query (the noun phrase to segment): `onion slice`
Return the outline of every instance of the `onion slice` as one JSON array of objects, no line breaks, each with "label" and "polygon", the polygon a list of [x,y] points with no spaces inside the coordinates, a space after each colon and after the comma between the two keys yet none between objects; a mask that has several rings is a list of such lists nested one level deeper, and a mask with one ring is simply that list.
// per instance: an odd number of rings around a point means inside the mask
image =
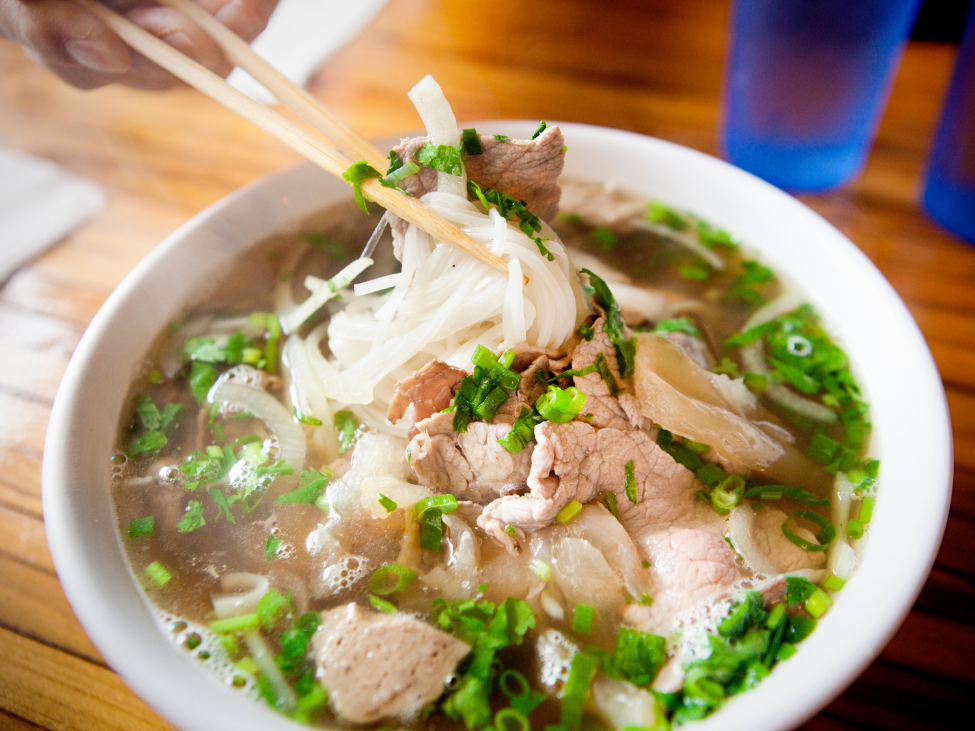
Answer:
[{"label": "onion slice", "polygon": [[220,585],[222,593],[211,593],[211,599],[215,615],[220,619],[239,616],[253,612],[260,598],[266,594],[269,588],[268,578],[258,574],[240,572],[228,574],[221,577]]},{"label": "onion slice", "polygon": [[754,540],[753,535],[754,511],[749,507],[738,506],[732,510],[729,519],[729,525],[732,543],[747,565],[755,572],[770,577],[778,575],[780,572],[770,559],[761,552]]},{"label": "onion slice", "polygon": [[280,458],[297,471],[303,468],[306,448],[306,441],[302,429],[295,421],[291,412],[271,395],[260,389],[228,381],[218,382],[211,389],[207,398],[209,403],[229,402],[239,406],[245,411],[262,420],[278,443]]}]

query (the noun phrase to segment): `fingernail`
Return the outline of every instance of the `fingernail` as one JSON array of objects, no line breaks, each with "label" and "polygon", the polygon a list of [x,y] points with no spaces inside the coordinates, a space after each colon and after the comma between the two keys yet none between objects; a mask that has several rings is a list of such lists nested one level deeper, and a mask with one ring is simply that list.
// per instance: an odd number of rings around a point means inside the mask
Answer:
[{"label": "fingernail", "polygon": [[72,59],[84,66],[94,70],[111,73],[123,73],[129,70],[130,64],[126,59],[122,59],[111,53],[103,44],[87,39],[69,39],[65,44],[65,50]]}]

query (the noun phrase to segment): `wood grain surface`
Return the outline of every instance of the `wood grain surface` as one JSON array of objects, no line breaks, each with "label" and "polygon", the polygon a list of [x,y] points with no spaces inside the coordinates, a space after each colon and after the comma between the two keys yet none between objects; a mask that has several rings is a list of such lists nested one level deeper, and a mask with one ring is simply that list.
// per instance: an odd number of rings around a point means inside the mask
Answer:
[{"label": "wood grain surface", "polygon": [[[113,288],[152,247],[191,216],[238,187],[296,160],[296,155],[191,89],[152,93],[109,87],[81,93],[33,66],[16,46],[0,41],[0,144],[50,159],[101,184],[108,192],[107,210],[0,285],[0,621],[0,729],[140,729],[169,728],[105,665],[77,622],[61,590],[46,545],[40,498],[40,468],[44,435],[57,385],[84,329]],[[718,0],[634,0],[610,3],[581,0],[482,0],[393,0],[362,34],[325,64],[310,83],[311,91],[368,137],[389,135],[420,126],[405,92],[426,73],[435,74],[460,119],[521,118],[588,122],[650,134],[714,154],[728,5]],[[975,250],[935,227],[916,207],[919,179],[955,54],[953,46],[913,42],[907,49],[865,171],[854,183],[834,193],[801,198],[853,240],[876,264],[907,303],[927,339],[944,380],[953,422],[957,466],[951,514],[935,567],[908,618],[884,652],[849,689],[804,726],[811,730],[949,728],[971,713],[975,691]]]}]

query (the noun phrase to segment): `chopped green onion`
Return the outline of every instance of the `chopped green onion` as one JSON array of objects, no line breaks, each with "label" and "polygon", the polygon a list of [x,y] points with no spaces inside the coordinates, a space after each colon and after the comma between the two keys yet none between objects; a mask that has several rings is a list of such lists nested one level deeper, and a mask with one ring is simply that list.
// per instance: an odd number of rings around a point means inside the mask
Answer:
[{"label": "chopped green onion", "polygon": [[809,614],[818,619],[823,615],[832,603],[830,597],[821,589],[817,587],[809,598],[805,603],[805,607]]},{"label": "chopped green onion", "polygon": [[146,517],[130,520],[128,532],[129,539],[136,539],[154,534],[154,516],[146,516]]},{"label": "chopped green onion", "polygon": [[556,515],[556,519],[559,523],[566,524],[582,510],[582,503],[574,498],[566,504]]},{"label": "chopped green onion", "polygon": [[652,562],[648,560],[642,560],[641,564],[643,568],[649,568],[652,566]]},{"label": "chopped green onion", "polygon": [[775,655],[776,659],[781,661],[790,658],[795,654],[796,650],[795,646],[791,643],[783,642],[779,647]]},{"label": "chopped green onion", "polygon": [[842,589],[846,582],[845,580],[834,574],[832,574],[823,581],[823,588],[824,588],[830,591],[838,591]]},{"label": "chopped green onion", "polygon": [[811,440],[806,452],[807,455],[819,462],[826,464],[830,463],[842,446],[840,443],[826,436],[820,432],[816,432]]},{"label": "chopped green onion", "polygon": [[766,621],[766,626],[770,629],[776,629],[786,618],[786,604],[775,604],[772,608]]},{"label": "chopped green onion", "polygon": [[683,265],[678,268],[678,273],[682,278],[693,281],[705,281],[710,277],[713,270],[706,264],[700,265]]},{"label": "chopped green onion", "polygon": [[871,496],[868,496],[863,499],[859,513],[858,520],[864,525],[868,524],[871,520],[875,502],[875,498]]},{"label": "chopped green onion", "polygon": [[440,552],[442,547],[443,533],[443,514],[438,510],[430,510],[425,513],[423,517],[419,520],[421,528],[420,539],[420,546],[425,549]]},{"label": "chopped green onion", "polygon": [[506,534],[510,535],[514,535],[516,532],[516,530],[514,526],[510,524],[506,525],[504,530]]},{"label": "chopped green onion", "polygon": [[530,569],[542,580],[547,582],[551,579],[552,571],[550,566],[545,562],[539,559],[533,559],[530,565]]},{"label": "chopped green onion", "polygon": [[162,564],[157,561],[152,561],[145,569],[145,573],[149,579],[160,588],[165,586],[171,580],[172,575]]},{"label": "chopped green onion", "polygon": [[739,475],[729,475],[716,486],[713,489],[710,496],[711,505],[715,511],[722,515],[728,514],[733,507],[737,505],[744,492],[745,484],[744,478]]},{"label": "chopped green onion", "polygon": [[757,396],[761,396],[764,392],[768,384],[768,378],[766,374],[750,373],[746,373],[743,377],[743,382],[747,389]]},{"label": "chopped green onion", "polygon": [[721,467],[714,463],[710,462],[706,462],[699,468],[695,472],[696,477],[706,486],[710,488],[714,488],[729,476]]},{"label": "chopped green onion", "polygon": [[373,594],[369,594],[369,601],[371,606],[381,612],[389,614],[396,614],[398,611],[395,605]]},{"label": "chopped green onion", "polygon": [[395,563],[383,565],[372,574],[369,585],[370,591],[377,595],[384,596],[407,588],[416,578],[416,572],[409,568]]},{"label": "chopped green onion", "polygon": [[414,506],[414,516],[419,520],[428,510],[436,510],[442,513],[449,513],[457,509],[459,505],[455,497],[451,494],[436,494],[423,499],[417,502]]},{"label": "chopped green onion", "polygon": [[483,151],[477,132],[474,128],[467,128],[462,131],[462,139],[464,151],[469,155],[480,155]]},{"label": "chopped green onion", "polygon": [[543,133],[547,126],[546,122],[543,120],[541,120],[529,140],[533,140]]},{"label": "chopped green onion", "polygon": [[816,588],[815,584],[807,579],[800,577],[791,576],[786,579],[787,588],[784,600],[787,605],[796,605],[804,603],[813,593]]},{"label": "chopped green onion", "polygon": [[547,392],[537,399],[535,407],[539,413],[544,419],[557,423],[566,423],[572,420],[584,407],[586,400],[585,395],[575,387],[563,389],[553,385],[549,385]]},{"label": "chopped green onion", "polygon": [[573,611],[572,624],[572,631],[579,634],[590,634],[595,611],[592,606],[581,604],[576,604]]},{"label": "chopped green onion", "polygon": [[243,615],[217,620],[210,623],[210,630],[216,633],[234,633],[257,629],[261,623],[260,617],[255,613],[251,613]]},{"label": "chopped green onion", "polygon": [[505,141],[511,139],[507,136],[502,134],[497,134],[493,135],[494,139],[500,141]]},{"label": "chopped green onion", "polygon": [[[524,714],[529,714],[546,699],[545,694],[533,690],[524,675],[518,671],[508,668],[501,673],[498,680],[498,685],[501,691],[510,699],[512,708]],[[512,679],[517,687],[512,688],[510,683]]]},{"label": "chopped green onion", "polygon": [[495,731],[531,731],[531,725],[527,717],[519,711],[510,707],[499,710],[494,717],[494,727]]},{"label": "chopped green onion", "polygon": [[334,413],[334,426],[339,438],[339,453],[345,453],[352,444],[358,424],[357,420],[350,410],[341,410]]},{"label": "chopped green onion", "polygon": [[615,493],[611,492],[606,492],[606,499],[607,507],[612,515],[617,518],[619,517],[617,504],[616,500]]},{"label": "chopped green onion", "polygon": [[606,314],[603,329],[610,341],[615,347],[618,367],[622,378],[627,378],[633,374],[635,354],[635,338],[626,338],[624,332],[624,325],[618,304],[606,282],[588,269],[579,270],[588,275],[590,287],[594,290],[594,295]]},{"label": "chopped green onion", "polygon": [[846,532],[849,538],[857,540],[863,537],[865,527],[862,522],[858,519],[850,519],[847,524]]},{"label": "chopped green onion", "polygon": [[382,507],[386,510],[387,513],[390,513],[397,509],[397,503],[388,497],[381,493],[379,495],[378,501]]},{"label": "chopped green onion", "polygon": [[802,641],[812,633],[816,626],[817,620],[811,617],[789,617],[789,625],[785,634],[785,641],[793,644]]},{"label": "chopped green onion", "polygon": [[535,412],[523,406],[517,420],[512,424],[511,431],[503,437],[497,440],[503,448],[512,453],[519,453],[534,437],[534,426],[541,422],[541,417]]},{"label": "chopped green onion", "polygon": [[[806,551],[815,552],[825,551],[835,537],[835,529],[828,519],[812,511],[798,510],[789,515],[782,525],[783,534],[793,543]],[[797,535],[790,527],[790,522],[796,519],[804,519],[814,523],[822,530],[815,536],[818,543],[809,542]]]},{"label": "chopped green onion", "polygon": [[255,607],[255,611],[265,629],[270,629],[276,626],[287,615],[290,603],[287,597],[273,589],[269,589],[258,601]]},{"label": "chopped green onion", "polygon": [[625,465],[625,475],[624,492],[627,498],[630,502],[636,504],[638,497],[635,476],[635,470],[634,461],[630,460]]},{"label": "chopped green onion", "polygon": [[582,724],[584,707],[592,682],[599,667],[599,660],[593,656],[586,653],[581,652],[573,656],[564,688],[564,695],[562,701],[560,723],[569,729],[575,730],[581,728]]}]

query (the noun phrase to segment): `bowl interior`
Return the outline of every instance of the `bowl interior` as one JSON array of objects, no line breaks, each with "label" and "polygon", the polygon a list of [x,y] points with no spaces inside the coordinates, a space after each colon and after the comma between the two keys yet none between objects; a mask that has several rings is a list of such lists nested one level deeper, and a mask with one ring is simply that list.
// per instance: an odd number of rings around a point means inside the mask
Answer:
[{"label": "bowl interior", "polygon": [[[565,175],[610,182],[696,213],[736,234],[771,267],[800,285],[847,349],[873,411],[875,456],[881,460],[880,491],[862,564],[811,637],[754,690],[738,696],[697,728],[781,729],[797,725],[841,691],[883,647],[910,607],[932,563],[946,519],[952,468],[951,436],[944,393],[928,348],[902,302],[868,259],[833,227],[789,195],[719,160],[670,143],[617,130],[562,123],[568,147]],[[51,552],[68,599],[99,651],[141,697],[180,729],[286,729],[295,725],[265,708],[239,699],[236,692],[206,674],[159,629],[127,567],[116,532],[110,496],[109,461],[121,407],[136,366],[156,336],[206,281],[225,269],[238,252],[270,234],[292,228],[313,211],[349,196],[348,187],[306,163],[264,178],[210,207],[171,235],[132,271],[96,316],[70,362],[55,403],[44,451],[43,504]],[[531,135],[534,122],[479,122],[478,128],[520,137]],[[925,485],[925,500],[915,499],[917,485]]]}]

